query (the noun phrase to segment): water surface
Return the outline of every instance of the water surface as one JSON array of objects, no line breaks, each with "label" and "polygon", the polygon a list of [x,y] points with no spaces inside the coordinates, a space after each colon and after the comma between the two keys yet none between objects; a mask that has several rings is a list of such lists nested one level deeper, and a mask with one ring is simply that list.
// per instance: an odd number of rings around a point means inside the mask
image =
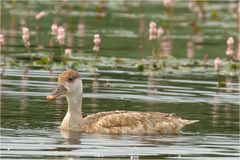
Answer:
[{"label": "water surface", "polygon": [[51,73],[48,71],[24,70],[19,70],[7,69],[5,74],[6,76],[1,82],[1,154],[1,158],[35,158],[64,159],[65,157],[80,158],[94,158],[105,157],[134,159],[143,158],[207,159],[217,159],[221,158],[230,159],[238,159],[239,153],[239,85],[234,77],[227,77],[228,81],[227,87],[218,88],[215,77],[202,79],[201,77],[197,77],[186,78],[186,76],[172,79],[172,76],[145,76],[136,72],[134,76],[126,71],[124,71],[114,74],[110,71],[99,69],[97,74],[80,70],[84,85],[83,116],[102,111],[118,110],[151,111],[165,112],[174,114],[187,119],[199,119],[200,122],[185,127],[181,135],[137,136],[122,136],[100,135],[80,134],[77,132],[63,133],[58,128],[64,116],[67,109],[66,99],[62,98],[52,102],[46,102],[46,96],[56,84],[56,78],[60,71],[55,71]]}]

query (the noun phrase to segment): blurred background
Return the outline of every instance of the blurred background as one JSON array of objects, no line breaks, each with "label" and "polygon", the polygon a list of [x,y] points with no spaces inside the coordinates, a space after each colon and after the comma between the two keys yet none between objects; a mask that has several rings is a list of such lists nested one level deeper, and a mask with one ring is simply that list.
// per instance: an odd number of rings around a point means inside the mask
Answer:
[{"label": "blurred background", "polygon": [[[25,26],[29,28],[31,47],[33,52],[49,52],[49,43],[51,35],[51,25],[56,24],[59,26],[64,26],[66,33],[66,47],[72,48],[74,54],[79,54],[83,53],[92,54],[93,38],[93,34],[99,33],[102,39],[100,55],[107,56],[130,57],[145,57],[151,55],[151,45],[148,39],[149,33],[149,25],[150,21],[155,21],[159,27],[164,28],[163,40],[165,43],[161,44],[167,49],[170,54],[178,58],[186,58],[188,45],[193,50],[195,58],[202,59],[206,54],[210,58],[214,58],[217,56],[224,57],[226,49],[226,41],[228,37],[233,36],[236,42],[238,37],[238,30],[239,18],[237,10],[238,6],[238,0],[208,1],[175,0],[171,2],[159,0],[150,0],[146,1],[140,0],[112,0],[87,0],[89,1],[79,0],[45,1],[39,0],[31,1],[3,0],[1,3],[1,31],[6,37],[6,48],[8,54],[20,54],[26,51],[23,44],[21,36],[21,28]],[[41,17],[36,18],[36,14],[44,12]]]}]

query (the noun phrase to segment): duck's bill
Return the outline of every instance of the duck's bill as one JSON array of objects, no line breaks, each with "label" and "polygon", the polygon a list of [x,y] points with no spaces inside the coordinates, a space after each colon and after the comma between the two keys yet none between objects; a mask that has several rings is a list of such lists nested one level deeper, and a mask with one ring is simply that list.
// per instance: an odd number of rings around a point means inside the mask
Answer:
[{"label": "duck's bill", "polygon": [[67,93],[68,90],[65,88],[63,84],[58,84],[54,90],[51,92],[53,93],[51,93],[47,96],[47,100],[52,100],[56,99],[56,98],[61,96]]}]

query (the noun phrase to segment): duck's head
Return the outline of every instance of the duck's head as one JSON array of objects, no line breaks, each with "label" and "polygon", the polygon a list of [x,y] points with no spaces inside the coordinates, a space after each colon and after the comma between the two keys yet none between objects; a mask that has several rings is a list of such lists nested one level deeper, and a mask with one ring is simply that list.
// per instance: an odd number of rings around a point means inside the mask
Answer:
[{"label": "duck's head", "polygon": [[50,95],[47,96],[48,101],[49,100],[52,100],[63,95],[68,96],[75,96],[77,94],[82,93],[82,81],[80,77],[80,75],[77,71],[73,70],[69,70],[62,72],[59,76],[57,85]]}]

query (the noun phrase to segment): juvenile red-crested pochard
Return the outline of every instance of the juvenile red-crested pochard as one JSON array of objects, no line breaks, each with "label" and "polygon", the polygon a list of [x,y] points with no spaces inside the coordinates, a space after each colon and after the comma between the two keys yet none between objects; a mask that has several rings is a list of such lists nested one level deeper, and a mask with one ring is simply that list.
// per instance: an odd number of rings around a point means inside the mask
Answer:
[{"label": "juvenile red-crested pochard", "polygon": [[99,134],[119,134],[142,135],[167,134],[175,134],[179,133],[182,128],[186,125],[198,122],[198,120],[185,120],[174,116],[170,114],[157,112],[146,112],[124,111],[116,111],[102,112],[87,116],[88,117],[83,118],[81,112],[82,108],[83,90],[83,86],[82,81],[78,72],[73,70],[68,70],[61,73],[58,78],[58,83],[56,87],[51,94],[47,96],[47,100],[52,100],[64,94],[67,98],[68,106],[68,110],[64,118],[60,127],[62,130],[75,131],[79,131],[84,133]]}]

